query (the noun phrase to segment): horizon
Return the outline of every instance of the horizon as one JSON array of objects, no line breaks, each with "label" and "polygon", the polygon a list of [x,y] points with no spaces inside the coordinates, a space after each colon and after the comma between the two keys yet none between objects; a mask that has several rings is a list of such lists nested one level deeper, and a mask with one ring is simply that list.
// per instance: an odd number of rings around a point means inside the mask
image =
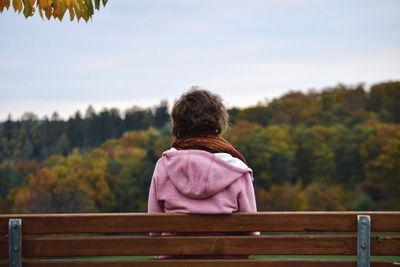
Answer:
[{"label": "horizon", "polygon": [[[9,113],[4,119],[0,117],[0,123],[4,123],[6,121],[11,117],[11,121],[16,121],[20,120],[23,115],[28,113],[36,115],[38,117],[38,121],[42,121],[47,119],[51,120],[52,115],[56,112],[61,121],[66,121],[75,116],[75,114],[79,112],[82,117],[85,117],[86,112],[89,107],[93,108],[96,114],[100,113],[101,111],[115,109],[119,111],[121,118],[125,118],[125,113],[130,109],[134,108],[145,109],[153,109],[160,105],[161,101],[167,101],[169,113],[171,110],[173,104],[179,96],[172,100],[164,99],[160,99],[156,102],[152,103],[149,105],[139,105],[135,103],[131,103],[127,105],[122,107],[117,105],[113,106],[101,106],[101,104],[94,105],[89,103],[86,106],[71,112],[71,113],[64,116],[57,110],[55,110],[47,114],[43,114],[41,115],[29,110],[21,113],[19,117],[12,115],[14,114]],[[372,86],[383,83],[392,82],[400,82],[400,80],[389,80],[385,81],[376,82],[371,84],[367,84],[362,82],[351,84],[338,83],[334,85],[328,86],[321,88],[314,88],[294,90],[288,90],[284,92],[280,95],[272,98],[266,98],[258,100],[257,102],[253,104],[240,106],[238,105],[227,105],[224,96],[220,95],[225,103],[226,108],[229,109],[236,108],[240,109],[244,109],[260,105],[267,105],[273,101],[282,97],[290,93],[297,92],[302,93],[306,95],[310,93],[321,93],[327,90],[340,86],[344,86],[348,89],[352,89],[358,86],[363,86],[364,92],[369,92]]]}]

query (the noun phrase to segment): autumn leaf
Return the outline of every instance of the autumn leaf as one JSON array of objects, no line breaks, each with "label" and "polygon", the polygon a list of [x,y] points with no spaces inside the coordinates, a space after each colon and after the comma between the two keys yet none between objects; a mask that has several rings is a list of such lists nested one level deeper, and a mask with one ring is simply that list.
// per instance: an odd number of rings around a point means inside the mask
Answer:
[{"label": "autumn leaf", "polygon": [[13,7],[15,11],[16,12],[20,13],[22,10],[23,5],[22,4],[22,0],[17,0],[13,1]]},{"label": "autumn leaf", "polygon": [[12,6],[15,12],[19,14],[22,10],[24,15],[27,18],[34,15],[35,11],[38,10],[39,15],[44,19],[43,12],[48,20],[52,17],[61,21],[63,18],[68,8],[71,22],[76,18],[79,21],[82,17],[86,22],[91,19],[94,13],[94,9],[99,10],[101,5],[105,6],[108,1],[106,0],[99,1],[101,0],[0,0],[0,13],[5,9],[9,9],[12,1]]}]

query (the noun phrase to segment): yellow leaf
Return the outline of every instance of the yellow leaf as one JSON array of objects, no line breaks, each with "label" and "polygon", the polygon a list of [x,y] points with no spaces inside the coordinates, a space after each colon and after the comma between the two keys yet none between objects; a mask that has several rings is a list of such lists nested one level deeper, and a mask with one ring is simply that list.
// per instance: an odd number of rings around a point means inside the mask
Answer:
[{"label": "yellow leaf", "polygon": [[78,3],[75,1],[74,6],[75,13],[78,20],[79,21],[82,16],[82,12],[80,8]]},{"label": "yellow leaf", "polygon": [[39,6],[38,8],[39,14],[40,15],[42,19],[44,19],[42,10]]},{"label": "yellow leaf", "polygon": [[23,4],[21,0],[19,0],[19,7],[18,11],[20,14],[23,9]]},{"label": "yellow leaf", "polygon": [[68,9],[71,21],[76,18],[79,20],[82,18],[87,22],[90,18],[91,19],[94,13],[94,3],[100,3],[100,1],[103,1],[103,4],[107,2],[103,0],[37,0],[0,0],[0,13],[6,8],[8,10],[11,4],[15,12],[21,13],[21,10],[26,18],[33,15],[36,9],[38,9],[39,14],[43,20],[45,16],[48,20],[52,17],[61,21]]},{"label": "yellow leaf", "polygon": [[61,11],[61,20],[62,20],[64,15],[65,15],[67,8],[66,0],[62,0]]},{"label": "yellow leaf", "polygon": [[49,0],[41,0],[40,3],[41,7],[42,5],[43,10],[49,6],[50,6]]},{"label": "yellow leaf", "polygon": [[46,2],[46,0],[38,0],[37,3],[38,6],[42,9],[44,9]]},{"label": "yellow leaf", "polygon": [[55,4],[55,6],[53,12],[53,17],[56,18],[57,18],[60,13],[61,9],[61,1],[59,0],[57,0]]},{"label": "yellow leaf", "polygon": [[72,7],[70,7],[68,8],[70,17],[70,21],[74,21],[73,20],[75,16],[74,11]]},{"label": "yellow leaf", "polygon": [[66,0],[58,0],[55,10],[56,10],[56,14],[55,17],[57,17],[60,21],[61,22],[65,13],[67,8],[66,5]]},{"label": "yellow leaf", "polygon": [[90,16],[89,12],[87,8],[83,2],[84,1],[81,1],[79,2],[82,13],[82,16],[86,23],[88,21]]},{"label": "yellow leaf", "polygon": [[49,5],[48,7],[43,10],[45,10],[45,14],[47,19],[50,20],[52,13],[52,9]]},{"label": "yellow leaf", "polygon": [[26,18],[30,16],[32,16],[34,10],[30,2],[30,0],[23,0],[23,1],[24,6],[23,13]]},{"label": "yellow leaf", "polygon": [[86,0],[84,5],[85,5],[86,8],[88,12],[90,18],[93,14],[94,12],[94,9],[93,5],[92,0]]},{"label": "yellow leaf", "polygon": [[13,0],[13,6],[16,13],[18,11],[19,14],[22,10],[22,0]]}]

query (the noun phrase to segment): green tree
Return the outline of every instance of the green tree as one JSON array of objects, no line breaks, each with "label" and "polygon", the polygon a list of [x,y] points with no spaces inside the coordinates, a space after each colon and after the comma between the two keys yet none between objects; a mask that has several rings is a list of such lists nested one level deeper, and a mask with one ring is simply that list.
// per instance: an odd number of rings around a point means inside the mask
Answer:
[{"label": "green tree", "polygon": [[269,113],[271,114],[270,123],[273,124],[288,124],[295,125],[303,123],[307,123],[308,124],[317,122],[318,115],[321,111],[321,107],[318,99],[318,95],[312,92],[306,95],[300,92],[291,92],[278,99],[273,100],[268,106]]},{"label": "green tree", "polygon": [[155,108],[154,115],[154,126],[158,128],[162,128],[165,124],[169,122],[170,118],[170,116],[168,110],[168,103],[166,100],[162,100],[159,106]]},{"label": "green tree", "polygon": [[264,125],[264,126],[268,124],[270,120],[271,115],[270,115],[268,110],[268,106],[269,105],[260,103],[261,104],[259,104],[255,106],[242,109],[238,115],[237,116],[237,120],[242,120]]},{"label": "green tree", "polygon": [[294,211],[303,209],[305,199],[302,191],[302,185],[299,183],[293,185],[293,184],[286,182],[282,184],[276,184],[272,185],[271,190],[267,191],[262,189],[257,189],[257,202],[258,210],[262,211],[266,211],[270,210],[275,211]]},{"label": "green tree", "polygon": [[368,109],[373,112],[377,113],[380,119],[385,122],[400,123],[400,82],[390,82],[386,83],[383,83],[372,86],[370,92],[368,102]]},{"label": "green tree", "polygon": [[296,170],[295,163],[295,153],[297,148],[289,132],[289,128],[286,126],[279,126],[275,125],[262,128],[256,130],[251,133],[251,142],[249,145],[249,162],[253,169],[255,176],[260,179],[255,180],[257,184],[263,187],[270,186],[276,183],[281,183],[293,181]]},{"label": "green tree", "polygon": [[306,185],[310,183],[314,180],[329,182],[334,180],[333,175],[335,171],[335,155],[333,150],[329,145],[330,129],[326,127],[318,125],[311,128],[301,127],[294,128],[294,140],[298,147],[295,153],[296,163],[297,168],[296,177],[302,181]]},{"label": "green tree", "polygon": [[396,210],[400,209],[400,183],[399,185],[400,177],[400,125],[387,125],[381,124],[376,127],[375,133],[370,135],[368,139],[361,145],[361,153],[364,163],[365,179],[363,183],[364,187],[373,200],[379,203],[380,209],[391,210]]},{"label": "green tree", "polygon": [[342,186],[338,185],[332,185],[328,186],[323,182],[313,182],[304,189],[304,193],[305,203],[301,210],[320,211],[342,211],[347,209],[347,200],[345,192]]}]

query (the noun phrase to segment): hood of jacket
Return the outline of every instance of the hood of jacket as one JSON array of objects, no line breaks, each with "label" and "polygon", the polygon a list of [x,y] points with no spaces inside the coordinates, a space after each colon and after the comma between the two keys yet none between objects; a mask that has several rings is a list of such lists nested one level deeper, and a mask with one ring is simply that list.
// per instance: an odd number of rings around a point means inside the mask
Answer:
[{"label": "hood of jacket", "polygon": [[252,174],[252,170],[248,167],[242,168],[235,166],[220,158],[215,154],[200,150],[170,150],[163,153],[162,162],[168,177],[179,192],[187,197],[195,199],[201,199],[208,198],[218,193],[228,187],[239,179],[246,176],[248,173]]}]

